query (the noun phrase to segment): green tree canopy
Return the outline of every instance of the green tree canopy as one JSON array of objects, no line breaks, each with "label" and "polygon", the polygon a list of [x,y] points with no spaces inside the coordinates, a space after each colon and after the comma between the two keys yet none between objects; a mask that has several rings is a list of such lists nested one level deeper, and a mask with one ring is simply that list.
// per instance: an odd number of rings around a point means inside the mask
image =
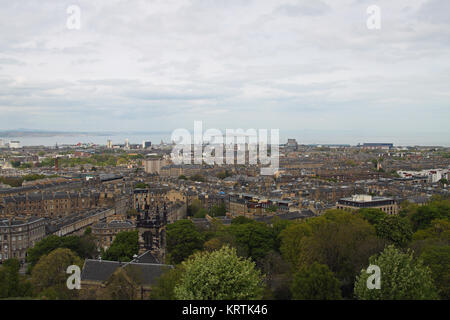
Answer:
[{"label": "green tree canopy", "polygon": [[27,260],[30,264],[30,269],[34,266],[42,256],[48,254],[54,250],[58,248],[67,248],[75,252],[79,256],[83,258],[93,258],[96,252],[96,247],[95,242],[92,235],[86,234],[80,237],[78,236],[73,236],[59,237],[55,235],[51,235],[47,237],[36,243],[34,247],[29,249],[27,253]]},{"label": "green tree canopy", "polygon": [[264,290],[263,280],[259,270],[255,269],[255,264],[248,259],[238,257],[235,249],[226,246],[219,250],[211,252],[199,252],[195,254],[182,264],[185,270],[180,282],[174,289],[176,298],[184,300],[246,300],[261,299]]},{"label": "green tree canopy", "polygon": [[103,293],[103,299],[114,300],[137,300],[139,296],[140,284],[140,275],[134,276],[135,270],[128,270],[128,268],[134,266],[128,266],[125,268],[118,268],[110,277],[107,281]]},{"label": "green tree canopy", "polygon": [[363,208],[365,209],[359,209],[358,214],[370,223],[370,224],[375,225],[379,223],[381,219],[382,219],[388,215],[380,209],[367,208]]},{"label": "green tree canopy", "polygon": [[315,261],[312,265],[304,267],[298,272],[295,274],[291,289],[293,299],[298,300],[341,300],[340,284],[339,281],[326,265],[320,264]]},{"label": "green tree canopy", "polygon": [[69,275],[66,273],[67,269],[70,265],[76,265],[82,268],[83,262],[74,252],[66,248],[59,248],[46,255],[42,256],[32,271],[32,283],[37,294],[41,297],[48,299],[67,299],[74,298],[77,294],[76,290],[69,290],[67,287],[67,279]]},{"label": "green tree canopy", "polygon": [[142,182],[138,182],[137,184],[136,182],[135,188],[140,189],[144,189],[148,188],[148,185]]},{"label": "green tree canopy", "polygon": [[255,221],[251,219],[244,216],[239,216],[237,217],[232,219],[231,223],[232,225],[239,224],[253,223]]},{"label": "green tree canopy", "polygon": [[446,199],[439,199],[432,201],[426,205],[422,206],[416,208],[416,210],[412,211],[409,216],[413,224],[413,229],[414,231],[428,228],[433,220],[438,219],[445,219],[450,220],[450,200]]},{"label": "green tree canopy", "polygon": [[206,209],[202,208],[201,208],[192,216],[195,218],[205,218],[207,214],[208,213]]},{"label": "green tree canopy", "polygon": [[281,251],[285,260],[291,263],[293,270],[297,270],[316,262],[327,265],[340,281],[342,286],[342,293],[346,298],[352,295],[354,279],[356,275],[364,265],[370,256],[382,250],[384,242],[376,237],[374,227],[359,216],[352,213],[339,210],[332,210],[319,217],[310,218],[304,222],[296,223],[286,228],[281,234],[282,238]]},{"label": "green tree canopy", "polygon": [[442,300],[450,300],[450,246],[446,245],[444,246],[435,246],[427,247],[422,253],[420,257],[426,265],[430,268],[432,272],[432,276],[439,295]]},{"label": "green tree canopy", "polygon": [[225,204],[223,203],[219,205],[213,205],[211,208],[211,216],[214,217],[225,216],[226,212]]},{"label": "green tree canopy", "polygon": [[412,231],[412,227],[408,219],[401,217],[397,215],[390,215],[382,218],[375,226],[377,236],[383,239],[385,239],[400,247],[404,247],[411,241],[413,232]]},{"label": "green tree canopy", "polygon": [[190,216],[195,216],[202,208],[202,204],[200,200],[196,199],[194,199],[190,205],[188,205],[187,211],[187,215]]},{"label": "green tree canopy", "polygon": [[156,285],[152,287],[152,290],[150,294],[150,300],[176,300],[174,289],[177,284],[179,283],[182,276],[184,272],[184,270],[180,264],[174,268],[170,268],[159,277]]},{"label": "green tree canopy", "polygon": [[381,254],[371,256],[369,260],[370,264],[378,266],[381,272],[381,289],[369,289],[367,285],[369,275],[364,268],[356,279],[354,290],[355,296],[361,300],[421,300],[438,299],[438,295],[435,288],[431,272],[429,268],[423,264],[422,259],[415,260],[411,251],[403,253],[393,245],[389,245]]},{"label": "green tree canopy", "polygon": [[233,237],[239,253],[256,261],[258,259],[262,258],[270,251],[274,249],[274,238],[272,230],[266,223],[253,221],[249,223],[235,224],[231,225],[228,230]]},{"label": "green tree canopy", "polygon": [[279,217],[274,217],[271,222],[272,226],[272,230],[274,239],[274,247],[277,252],[280,252],[281,242],[281,235],[282,231],[292,224],[292,222],[293,221],[280,219]]},{"label": "green tree canopy", "polygon": [[138,235],[138,231],[124,231],[117,234],[113,242],[110,247],[106,250],[102,256],[102,259],[106,260],[115,261],[120,261],[127,262],[132,260],[134,255],[138,253],[139,249]]},{"label": "green tree canopy", "polygon": [[203,247],[203,237],[201,233],[196,229],[194,223],[189,220],[179,220],[171,224],[167,225],[166,230],[167,239],[166,242],[166,246],[168,253],[168,258],[170,263],[177,264],[183,261],[197,250],[201,250]]},{"label": "green tree canopy", "polygon": [[424,229],[419,230],[413,234],[413,240],[419,241],[420,240],[433,239],[446,241],[450,243],[450,221],[447,219],[436,219],[431,222],[429,227]]},{"label": "green tree canopy", "polygon": [[30,284],[27,280],[19,274],[20,264],[17,259],[9,259],[4,261],[2,265],[0,265],[0,298],[6,298],[31,296],[32,294]]}]

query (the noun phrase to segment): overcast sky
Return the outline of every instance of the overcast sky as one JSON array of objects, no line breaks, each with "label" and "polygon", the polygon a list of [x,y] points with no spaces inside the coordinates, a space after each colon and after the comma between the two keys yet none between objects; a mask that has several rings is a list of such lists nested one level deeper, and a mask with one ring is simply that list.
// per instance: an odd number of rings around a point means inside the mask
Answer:
[{"label": "overcast sky", "polygon": [[[176,128],[193,128],[193,120],[202,120],[205,128],[278,128],[283,132],[301,132],[295,137],[324,143],[384,142],[450,145],[450,1],[446,0],[294,0],[290,1],[246,0],[160,0],[51,1],[41,0],[0,0],[0,130],[21,128],[54,130],[107,131],[135,130],[146,131],[170,131]],[[369,30],[366,25],[368,5],[378,5],[381,10],[381,30]],[[81,10],[81,29],[75,30],[67,29],[67,7],[77,4]]]}]

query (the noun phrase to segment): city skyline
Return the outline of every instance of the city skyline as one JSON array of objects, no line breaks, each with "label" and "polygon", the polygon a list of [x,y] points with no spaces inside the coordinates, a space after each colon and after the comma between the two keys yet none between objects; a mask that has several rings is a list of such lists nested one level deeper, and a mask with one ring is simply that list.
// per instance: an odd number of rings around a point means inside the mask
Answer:
[{"label": "city skyline", "polygon": [[[96,131],[62,131],[28,130],[20,130],[0,131],[0,139],[5,143],[11,140],[20,140],[23,146],[34,146],[38,145],[53,146],[56,144],[65,144],[92,143],[100,145],[105,145],[110,138],[114,144],[123,144],[125,139],[129,139],[130,143],[139,144],[144,140],[149,140],[153,143],[160,143],[161,140],[170,144],[172,131]],[[350,145],[354,146],[365,143],[393,143],[396,147],[419,146],[433,146],[450,147],[450,141],[444,136],[435,143],[428,143],[427,137],[417,138],[400,138],[387,135],[383,136],[364,136],[358,135],[352,136],[352,131],[350,130],[332,134],[328,131],[312,130],[294,131],[296,130],[284,130],[280,129],[280,144],[286,143],[289,138],[295,138],[300,144],[309,145]],[[225,128],[220,130],[225,133]],[[192,130],[188,126],[186,130]],[[240,129],[238,128],[228,128],[231,129]],[[240,128],[245,130],[249,128]]]}]

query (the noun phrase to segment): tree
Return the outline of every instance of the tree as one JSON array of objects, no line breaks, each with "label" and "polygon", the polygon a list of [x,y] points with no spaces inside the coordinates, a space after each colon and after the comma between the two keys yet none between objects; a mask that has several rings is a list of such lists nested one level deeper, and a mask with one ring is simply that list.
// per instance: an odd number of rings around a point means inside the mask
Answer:
[{"label": "tree", "polygon": [[54,250],[58,248],[67,248],[73,251],[82,258],[93,258],[96,252],[96,247],[94,239],[92,235],[86,234],[80,237],[74,236],[59,237],[55,235],[51,235],[47,237],[36,243],[34,247],[28,250],[27,260],[30,264],[28,269],[29,273],[34,266],[42,256],[48,254]]},{"label": "tree", "polygon": [[213,205],[211,209],[211,216],[214,217],[225,216],[226,212],[225,204],[223,203],[219,204],[221,205]]},{"label": "tree", "polygon": [[195,218],[205,218],[207,213],[208,213],[206,209],[202,208],[201,208],[192,216]]},{"label": "tree", "polygon": [[160,276],[157,280],[157,285],[153,286],[150,295],[150,300],[176,300],[174,290],[175,286],[179,283],[184,271],[184,270],[180,265],[173,268],[169,269]]},{"label": "tree", "polygon": [[82,268],[83,262],[73,251],[65,248],[59,248],[46,255],[42,256],[32,271],[32,278],[31,280],[37,294],[41,297],[49,299],[69,299],[76,296],[76,290],[68,290],[66,282],[69,275],[66,272],[67,268],[72,265],[76,265]]},{"label": "tree", "polygon": [[436,219],[445,219],[450,220],[450,200],[444,200],[438,199],[433,201],[432,201],[426,205],[419,207],[410,214],[410,218],[413,225],[413,229],[414,231],[427,228],[431,225],[431,222]]},{"label": "tree", "polygon": [[311,225],[305,221],[300,221],[293,223],[287,227],[280,233],[280,237],[281,241],[280,250],[285,261],[289,262],[293,269],[297,269],[300,263],[300,256],[299,254],[304,244],[304,238],[312,234],[312,229]]},{"label": "tree", "polygon": [[315,262],[311,265],[303,268],[295,274],[291,289],[293,299],[298,300],[341,300],[340,284],[339,281],[326,265]]},{"label": "tree", "polygon": [[446,245],[447,246],[435,246],[427,247],[422,253],[420,257],[423,260],[424,264],[428,266],[432,272],[432,276],[439,295],[442,300],[450,300],[450,246]]},{"label": "tree", "polygon": [[255,221],[251,219],[244,216],[239,216],[237,217],[232,219],[231,224],[231,225],[244,224],[248,223],[252,223]]},{"label": "tree", "polygon": [[446,219],[436,219],[431,222],[429,227],[418,231],[413,234],[413,240],[419,241],[420,240],[433,239],[446,241],[450,243],[450,221]]},{"label": "tree", "polygon": [[142,182],[138,182],[137,184],[136,182],[135,188],[138,189],[144,189],[148,188],[148,185]]},{"label": "tree", "polygon": [[250,223],[236,224],[232,224],[229,228],[229,232],[233,237],[240,253],[247,257],[251,258],[255,261],[258,259],[262,258],[270,251],[274,249],[274,239],[272,231],[264,222],[257,222],[252,220]]},{"label": "tree", "polygon": [[106,250],[102,256],[102,259],[106,260],[127,262],[132,260],[133,256],[138,253],[139,249],[138,235],[138,231],[124,231],[117,234],[113,242],[110,247]]},{"label": "tree", "polygon": [[410,223],[408,219],[395,215],[390,215],[382,218],[375,226],[377,236],[383,239],[390,241],[396,245],[400,247],[404,247],[411,241],[412,237],[412,228]]},{"label": "tree", "polygon": [[272,220],[272,229],[274,241],[274,247],[277,252],[280,252],[281,242],[281,235],[282,231],[292,224],[292,222],[293,221],[280,219],[279,217],[274,217]]},{"label": "tree", "polygon": [[292,281],[292,276],[290,272],[290,267],[288,263],[284,261],[280,254],[275,251],[270,251],[265,257],[255,262],[257,266],[265,276],[266,287],[266,291],[263,299],[291,300],[290,286]]},{"label": "tree", "polygon": [[21,163],[20,161],[11,161],[11,164],[13,168],[17,168],[20,167]]},{"label": "tree", "polygon": [[36,243],[34,247],[29,249],[28,252],[27,256],[27,260],[30,264],[30,266],[34,266],[39,260],[42,256],[47,254],[61,246],[61,238],[55,235],[51,235]]},{"label": "tree", "polygon": [[92,234],[92,229],[91,227],[87,227],[84,232],[83,234],[84,236],[88,236]]},{"label": "tree", "polygon": [[195,174],[191,176],[190,179],[191,181],[204,182],[205,180],[205,178],[200,174]]},{"label": "tree", "polygon": [[389,245],[381,254],[371,256],[369,260],[371,265],[375,265],[379,267],[381,272],[380,279],[381,289],[369,289],[367,285],[367,280],[370,275],[363,269],[355,282],[354,292],[356,297],[361,300],[421,300],[438,299],[438,297],[430,269],[422,263],[422,259],[414,260],[412,252],[408,250],[406,253],[403,253],[393,245]]},{"label": "tree", "polygon": [[382,250],[384,241],[376,237],[374,227],[358,215],[340,210],[331,210],[319,217],[315,217],[288,227],[282,233],[281,251],[286,261],[290,262],[293,270],[297,270],[316,262],[327,265],[340,281],[342,286],[341,290],[344,297],[352,296],[354,278],[365,264],[370,256]]},{"label": "tree", "polygon": [[105,288],[103,294],[103,299],[116,300],[134,300],[138,299],[141,280],[139,274],[136,274],[136,270],[128,269],[136,266],[128,266],[124,268],[118,268],[110,277],[105,284]]},{"label": "tree", "polygon": [[61,243],[59,247],[62,248],[67,248],[75,252],[79,257],[84,258],[91,258],[95,255],[96,251],[96,247],[93,235],[84,235],[80,237],[78,236],[68,236],[60,238]]},{"label": "tree", "polygon": [[200,200],[196,199],[194,199],[190,205],[188,205],[187,211],[187,215],[190,216],[195,216],[196,213],[202,209],[202,204]]},{"label": "tree", "polygon": [[370,223],[370,224],[375,225],[379,223],[381,219],[382,219],[388,215],[380,209],[367,208],[363,208],[365,209],[359,209],[358,214]]},{"label": "tree", "polygon": [[2,265],[0,265],[0,299],[4,298],[21,297],[32,296],[32,292],[30,287],[30,283],[19,274],[20,264],[17,259],[9,259],[4,261]]},{"label": "tree", "polygon": [[263,281],[260,271],[255,268],[255,264],[248,259],[237,257],[236,250],[226,246],[221,249],[213,252],[200,252],[195,254],[182,264],[185,271],[179,283],[174,289],[176,298],[184,300],[252,300],[261,298],[264,290]]},{"label": "tree", "polygon": [[197,230],[193,222],[189,220],[179,220],[171,224],[167,225],[166,230],[167,239],[166,242],[166,246],[168,253],[168,258],[170,263],[177,264],[183,261],[197,250],[201,250],[203,246],[203,238],[201,234]]}]

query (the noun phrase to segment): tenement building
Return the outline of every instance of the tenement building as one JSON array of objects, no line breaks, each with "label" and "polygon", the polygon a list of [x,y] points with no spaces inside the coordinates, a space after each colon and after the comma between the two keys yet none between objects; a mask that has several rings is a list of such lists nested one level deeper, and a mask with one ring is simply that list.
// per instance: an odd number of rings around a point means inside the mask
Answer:
[{"label": "tenement building", "polygon": [[108,223],[102,222],[96,224],[92,226],[92,234],[95,236],[97,248],[102,248],[105,250],[109,248],[113,242],[116,236],[119,232],[134,231],[135,227],[133,223],[127,220],[123,221],[119,221],[115,220],[117,221],[112,221]]},{"label": "tenement building", "polygon": [[37,217],[25,218],[17,217],[13,219],[0,220],[0,263],[10,258],[16,258],[21,262],[25,262],[27,250],[35,245],[35,243],[43,239],[46,235],[45,224],[45,219]]}]

